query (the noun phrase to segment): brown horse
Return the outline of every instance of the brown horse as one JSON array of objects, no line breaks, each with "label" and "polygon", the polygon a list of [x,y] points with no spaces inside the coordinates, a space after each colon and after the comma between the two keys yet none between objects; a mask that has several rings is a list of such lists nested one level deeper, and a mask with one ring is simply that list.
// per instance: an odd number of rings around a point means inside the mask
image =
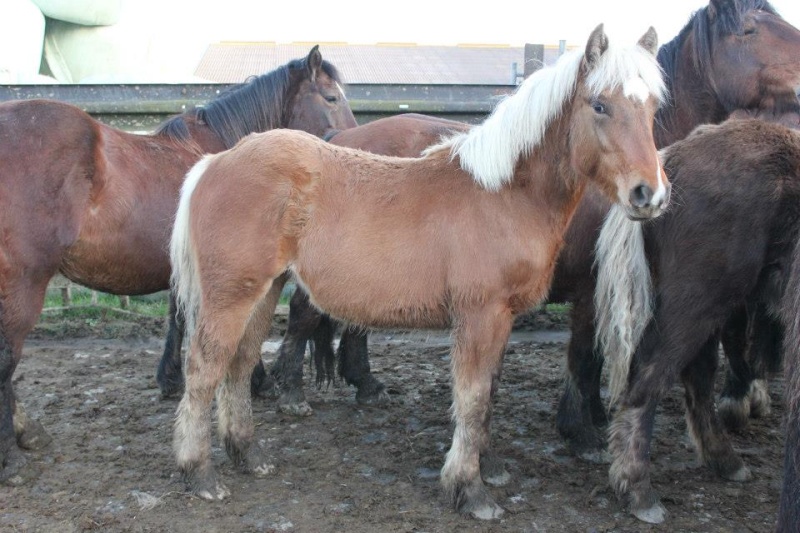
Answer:
[{"label": "brown horse", "polygon": [[205,153],[223,151],[248,133],[284,127],[303,129],[316,135],[356,125],[335,68],[323,60],[317,46],[304,59],[296,60],[234,88],[206,105],[168,120],[155,135],[141,136],[120,131],[98,122],[74,106],[47,100],[14,101],[0,104],[0,202],[0,432],[0,482],[18,473],[25,460],[18,446],[33,447],[49,440],[41,425],[27,417],[15,401],[11,379],[22,352],[24,339],[35,323],[42,308],[47,284],[57,271],[81,285],[116,294],[144,294],[168,288],[170,272],[168,244],[171,225],[181,185],[188,169]]},{"label": "brown horse", "polygon": [[[666,513],[650,483],[650,447],[657,405],[680,378],[686,391],[687,424],[699,458],[723,478],[742,482],[750,477],[749,469],[735,452],[714,411],[714,375],[718,362],[719,330],[739,307],[780,309],[782,295],[797,299],[797,295],[783,289],[787,275],[797,276],[791,265],[800,235],[800,134],[783,126],[758,120],[730,120],[720,125],[700,127],[688,137],[662,150],[662,161],[673,182],[675,201],[663,216],[649,224],[638,224],[643,230],[642,246],[647,250],[645,270],[653,272],[653,285],[641,284],[637,307],[620,300],[619,296],[630,293],[619,288],[619,268],[628,271],[631,267],[614,261],[598,251],[598,275],[596,299],[599,348],[609,360],[611,397],[616,409],[610,431],[609,449],[613,460],[610,471],[611,484],[637,517],[648,522],[663,522]],[[608,237],[617,242],[616,234],[630,223],[612,209],[604,224],[598,246]],[[787,442],[796,444],[796,421],[790,421]],[[786,307],[790,323],[797,320],[797,307]],[[642,323],[642,308],[651,309],[652,319]],[[788,352],[797,354],[795,345]]]},{"label": "brown horse", "polygon": [[249,382],[286,275],[291,272],[315,304],[333,316],[363,326],[453,328],[452,364],[454,437],[441,474],[442,483],[460,511],[484,519],[502,514],[480,477],[478,456],[489,447],[492,404],[514,315],[540,302],[546,295],[563,234],[588,182],[594,182],[634,220],[658,216],[668,201],[669,187],[652,141],[652,120],[665,87],[655,58],[656,38],[652,27],[634,47],[611,46],[601,24],[591,35],[583,52],[566,53],[554,66],[535,72],[481,124],[428,150],[422,158],[390,158],[332,145],[302,133],[282,130],[247,137],[231,150],[204,158],[188,175],[182,191],[171,243],[174,284],[191,332],[184,394],[178,409],[174,440],[177,463],[190,490],[206,499],[222,499],[230,493],[218,480],[211,462],[211,406],[216,390],[220,437],[230,458],[247,471],[259,473],[266,469],[258,445],[254,446]]}]

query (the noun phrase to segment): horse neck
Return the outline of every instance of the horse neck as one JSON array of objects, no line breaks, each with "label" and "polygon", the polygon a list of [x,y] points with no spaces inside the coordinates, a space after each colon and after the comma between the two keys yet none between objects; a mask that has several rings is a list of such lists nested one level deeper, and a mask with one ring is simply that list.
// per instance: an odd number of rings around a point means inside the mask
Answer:
[{"label": "horse neck", "polygon": [[199,155],[210,153],[217,153],[223,151],[227,148],[222,138],[217,134],[207,125],[201,122],[191,113],[187,113],[182,116],[188,134],[185,140],[193,150],[199,150]]},{"label": "horse neck", "polygon": [[670,92],[668,101],[658,109],[655,119],[654,136],[657,147],[661,148],[686,137],[693,129],[702,124],[715,124],[724,121],[728,114],[717,96],[716,90],[710,80],[710,72],[706,75],[697,71],[694,67],[690,44],[685,42],[678,52],[679,56],[675,61],[675,71],[666,73],[669,79],[667,84]]},{"label": "horse neck", "polygon": [[530,199],[542,206],[542,212],[546,214],[551,228],[562,236],[568,225],[586,188],[587,181],[579,176],[572,168],[569,155],[564,158],[564,154],[570,154],[569,137],[567,129],[569,117],[562,117],[550,125],[540,145],[530,155],[519,159],[513,182],[522,188]]}]

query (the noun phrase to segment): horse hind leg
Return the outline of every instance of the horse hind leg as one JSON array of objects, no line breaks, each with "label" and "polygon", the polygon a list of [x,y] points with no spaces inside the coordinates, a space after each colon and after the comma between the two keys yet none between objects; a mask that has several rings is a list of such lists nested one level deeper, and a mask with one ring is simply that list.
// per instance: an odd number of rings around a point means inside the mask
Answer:
[{"label": "horse hind leg", "polygon": [[608,418],[600,396],[600,387],[603,357],[594,347],[594,308],[590,297],[575,302],[571,313],[572,333],[568,348],[566,385],[559,402],[556,420],[557,430],[571,452],[575,455],[594,462],[602,462],[605,458],[603,452],[606,442],[603,429],[608,423]]},{"label": "horse hind leg", "polygon": [[480,476],[480,456],[490,449],[490,435],[493,389],[498,385],[505,348],[512,325],[512,314],[506,309],[500,308],[481,313],[473,313],[462,317],[457,326],[451,360],[453,399],[452,415],[455,425],[453,441],[441,473],[442,485],[459,512],[481,519],[499,518],[505,511],[495,502]]},{"label": "horse hind leg", "polygon": [[747,357],[748,331],[748,318],[746,310],[743,306],[734,311],[725,323],[721,331],[721,339],[723,348],[728,364],[725,381],[721,392],[718,408],[718,414],[725,427],[732,431],[741,430],[747,426],[751,412],[749,393],[750,387],[754,380],[753,371]]},{"label": "horse hind leg", "polygon": [[266,475],[274,471],[274,466],[267,461],[260,447],[253,443],[253,427],[250,382],[253,368],[261,357],[261,344],[271,328],[275,308],[285,281],[285,276],[275,281],[266,296],[257,306],[250,317],[244,335],[240,341],[234,358],[217,392],[217,397],[220,440],[224,443],[226,451],[233,463],[247,473]]},{"label": "horse hind leg", "polygon": [[704,463],[723,478],[734,481],[747,481],[751,476],[749,469],[745,466],[741,458],[734,450],[731,443],[714,411],[714,378],[718,363],[717,352],[718,341],[716,335],[712,335],[699,351],[697,357],[688,364],[680,374],[685,387],[687,425],[692,439],[695,444],[699,456]]},{"label": "horse hind leg", "polygon": [[[210,303],[200,309],[196,327],[191,339],[186,361],[184,393],[177,410],[173,443],[177,464],[189,491],[206,500],[222,500],[231,494],[219,480],[211,462],[211,433],[212,403],[217,389],[225,377],[228,390],[233,387],[234,392],[227,394],[225,400],[230,404],[240,397],[239,381],[231,381],[229,374],[232,370],[237,379],[239,369],[244,365],[239,361],[234,365],[239,345],[253,312],[262,300],[265,292],[255,289],[246,294],[240,294],[235,301],[221,295],[225,288],[218,284],[213,284],[204,295],[204,302],[215,302],[216,306]],[[225,415],[227,419],[225,427],[238,423],[236,417],[230,414],[231,408],[227,406]],[[271,288],[270,278],[266,277],[266,289]],[[251,365],[248,369],[247,379],[252,369]]]},{"label": "horse hind leg", "polygon": [[338,350],[339,367],[338,372],[348,385],[356,386],[356,401],[363,405],[385,405],[388,401],[388,395],[382,382],[375,378],[371,372],[367,342],[368,336],[367,331],[357,326],[347,326],[343,332]]}]

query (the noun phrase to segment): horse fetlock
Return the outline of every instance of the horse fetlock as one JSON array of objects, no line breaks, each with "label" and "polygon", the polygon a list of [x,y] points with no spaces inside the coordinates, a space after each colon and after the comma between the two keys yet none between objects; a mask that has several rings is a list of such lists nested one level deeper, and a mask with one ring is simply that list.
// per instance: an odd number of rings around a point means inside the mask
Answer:
[{"label": "horse fetlock", "polygon": [[470,483],[462,485],[456,488],[454,495],[454,503],[459,513],[481,520],[489,520],[498,519],[504,514],[505,510],[495,502],[485,485],[478,479]]},{"label": "horse fetlock", "polygon": [[752,477],[752,473],[744,463],[740,456],[731,450],[727,453],[706,461],[707,465],[719,476],[724,479],[731,481],[742,482],[749,481]]},{"label": "horse fetlock", "polygon": [[480,470],[483,481],[487,484],[494,487],[502,487],[509,483],[511,476],[505,467],[504,461],[497,455],[493,453],[487,453],[481,456],[480,463]]},{"label": "horse fetlock", "polygon": [[768,385],[766,380],[760,379],[752,382],[748,393],[750,410],[750,416],[754,418],[759,418],[768,416],[771,412],[771,402],[768,390]]},{"label": "horse fetlock", "polygon": [[727,429],[731,431],[740,431],[748,426],[751,413],[751,404],[748,398],[737,399],[732,397],[723,397],[720,401],[717,409],[719,418]]}]

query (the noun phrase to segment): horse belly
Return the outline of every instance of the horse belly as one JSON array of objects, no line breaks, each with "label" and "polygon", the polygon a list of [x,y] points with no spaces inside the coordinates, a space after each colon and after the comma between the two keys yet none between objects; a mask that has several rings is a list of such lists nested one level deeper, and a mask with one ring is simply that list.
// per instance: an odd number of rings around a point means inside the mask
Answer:
[{"label": "horse belly", "polygon": [[360,255],[344,252],[340,246],[338,252],[301,249],[297,259],[291,268],[298,282],[308,293],[313,304],[330,315],[349,322],[371,327],[402,327],[443,328],[449,326],[449,316],[445,295],[445,272],[432,261],[410,257],[410,253],[403,256],[389,252]]}]

